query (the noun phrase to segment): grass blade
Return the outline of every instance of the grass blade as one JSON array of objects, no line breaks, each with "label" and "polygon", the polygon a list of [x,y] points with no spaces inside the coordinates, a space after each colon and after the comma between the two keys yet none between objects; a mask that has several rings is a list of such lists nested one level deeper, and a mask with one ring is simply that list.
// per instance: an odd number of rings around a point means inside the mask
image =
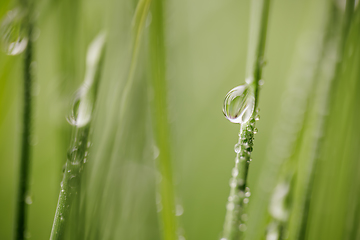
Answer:
[{"label": "grass blade", "polygon": [[170,130],[168,119],[167,93],[166,74],[166,64],[164,31],[163,10],[163,0],[154,0],[152,8],[152,20],[150,32],[150,55],[152,78],[151,86],[152,86],[154,92],[154,96],[152,109],[154,132],[157,147],[159,151],[159,155],[157,161],[159,171],[162,177],[159,186],[162,208],[160,215],[164,240],[173,240],[177,239],[177,221],[175,215],[175,206],[171,160],[171,153]]}]

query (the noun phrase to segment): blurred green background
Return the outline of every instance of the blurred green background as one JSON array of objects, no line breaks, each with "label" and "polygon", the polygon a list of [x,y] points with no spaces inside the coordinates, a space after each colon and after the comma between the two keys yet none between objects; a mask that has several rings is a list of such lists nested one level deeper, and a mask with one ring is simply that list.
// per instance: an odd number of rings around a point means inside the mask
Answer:
[{"label": "blurred green background", "polygon": [[[120,127],[117,123],[121,95],[129,64],[130,29],[136,1],[112,0],[97,1],[93,0],[38,0],[35,4],[37,38],[34,44],[34,113],[31,194],[32,198],[29,210],[29,238],[39,240],[49,238],[62,176],[62,170],[71,136],[71,126],[65,121],[73,94],[83,81],[86,49],[91,40],[104,28],[108,35],[106,54],[93,127],[93,144],[86,168],[83,198],[88,199],[81,222],[87,239],[160,239],[156,209],[156,175],[148,102],[151,92],[148,86],[147,32],[151,23],[151,13],[148,17],[135,78],[125,122]],[[165,27],[169,115],[174,178],[177,202],[185,210],[179,218],[182,234],[187,240],[220,239],[229,189],[229,181],[235,158],[233,147],[237,140],[239,126],[226,120],[222,113],[223,98],[230,89],[244,82],[250,13],[250,1],[225,0],[221,1],[190,0],[178,1],[165,1]],[[252,192],[248,209],[249,222],[247,235],[249,239],[259,239],[264,236],[270,190],[259,181],[275,181],[280,164],[271,164],[271,151],[277,134],[276,127],[281,118],[280,111],[285,104],[284,96],[289,93],[289,81],[296,70],[300,75],[307,71],[311,65],[302,64],[303,45],[309,45],[308,49],[316,49],[318,45],[313,46],[313,32],[323,28],[327,1],[317,0],[294,1],[276,0],[271,5],[266,52],[267,65],[264,70],[264,82],[260,94],[260,117],[249,176],[249,186]],[[0,239],[11,239],[13,226],[21,130],[22,90],[22,56],[10,56],[0,53]],[[17,6],[15,1],[2,0],[0,4],[0,17],[4,17],[7,11]],[[346,201],[335,201],[333,207],[344,206]],[[326,239],[344,239],[342,233]],[[303,87],[299,84],[299,91],[309,91],[309,87]],[[332,217],[331,212],[325,211],[324,217]],[[334,220],[326,226],[337,226]],[[340,213],[348,210],[338,207]],[[320,223],[323,218],[313,218]],[[350,179],[344,185],[354,180]]]}]

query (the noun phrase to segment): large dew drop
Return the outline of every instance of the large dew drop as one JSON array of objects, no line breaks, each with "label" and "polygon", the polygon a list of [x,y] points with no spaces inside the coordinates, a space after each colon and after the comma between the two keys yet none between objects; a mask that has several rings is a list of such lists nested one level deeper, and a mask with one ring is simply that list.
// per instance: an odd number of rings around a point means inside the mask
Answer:
[{"label": "large dew drop", "polygon": [[0,30],[1,46],[4,52],[9,55],[17,55],[21,53],[26,49],[28,42],[27,34],[25,25],[24,20],[25,13],[17,8],[13,10],[9,11],[1,23]]},{"label": "large dew drop", "polygon": [[70,113],[67,118],[67,120],[71,125],[79,127],[83,127],[87,125],[90,121],[92,116],[93,106],[95,101],[96,85],[95,81],[96,79],[96,75],[99,65],[101,54],[104,46],[105,40],[105,34],[101,33],[96,37],[90,45],[87,52],[86,64],[86,68],[85,79],[82,85],[76,93],[72,105]]},{"label": "large dew drop", "polygon": [[226,96],[224,101],[223,112],[226,118],[230,121],[234,123],[238,123],[242,124],[248,122],[251,117],[253,113],[255,104],[255,98],[248,85],[241,85],[234,88],[228,92]]}]

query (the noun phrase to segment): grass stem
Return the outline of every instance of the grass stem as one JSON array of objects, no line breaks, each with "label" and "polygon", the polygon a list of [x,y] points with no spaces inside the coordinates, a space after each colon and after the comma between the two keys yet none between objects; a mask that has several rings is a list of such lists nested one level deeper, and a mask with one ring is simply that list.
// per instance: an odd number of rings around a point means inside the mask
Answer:
[{"label": "grass stem", "polygon": [[[315,142],[315,151],[314,155],[311,160],[308,172],[307,180],[305,186],[305,190],[302,215],[301,217],[299,233],[297,239],[301,240],[305,239],[307,230],[309,213],[310,206],[312,193],[314,184],[315,175],[318,159],[322,150],[324,146],[324,141],[326,130],[330,124],[330,120],[329,115],[320,116],[318,132],[318,137]],[[346,41],[348,36],[354,10],[355,0],[347,0],[346,4],[344,20],[342,30],[342,34],[339,41],[338,51],[338,55],[341,60],[343,57],[345,46]],[[325,109],[329,109],[333,102],[337,98],[333,98],[338,82],[335,81],[338,77],[340,73],[342,62],[338,60],[336,67],[334,78],[330,83],[330,87],[326,97],[325,103],[323,107]]]},{"label": "grass stem", "polygon": [[232,172],[233,177],[230,181],[230,194],[228,200],[223,232],[223,239],[230,240],[239,239],[241,232],[246,230],[246,226],[242,218],[244,219],[244,207],[249,202],[250,190],[247,186],[247,179],[249,167],[251,159],[251,153],[253,149],[253,144],[255,128],[255,119],[258,112],[259,82],[262,78],[262,72],[265,61],[264,60],[264,56],[267,30],[270,0],[253,0],[252,10],[251,29],[248,55],[246,80],[254,94],[255,100],[255,105],[253,115],[247,123],[240,125],[239,139],[237,144],[241,145],[240,151],[237,152],[235,163],[235,167]]},{"label": "grass stem", "polygon": [[31,152],[31,143],[30,145],[31,138],[32,116],[32,88],[33,78],[31,72],[31,65],[33,57],[32,33],[33,27],[29,11],[24,19],[26,26],[28,41],[27,47],[24,54],[23,72],[23,109],[21,148],[21,154],[19,166],[19,177],[16,209],[15,224],[15,230],[14,239],[21,240],[25,238],[27,227],[27,209],[26,198],[29,193],[30,195],[30,184]]},{"label": "grass stem", "polygon": [[68,152],[63,177],[54,219],[50,239],[53,240],[58,240],[63,239],[66,224],[69,217],[72,202],[74,197],[78,195],[82,172],[88,153],[88,148],[90,147],[89,136],[92,114],[96,99],[97,86],[99,81],[104,50],[105,36],[104,34],[100,34],[89,47],[87,57],[87,65],[84,84],[80,88],[75,99],[71,115],[68,120],[74,127],[72,139]]},{"label": "grass stem", "polygon": [[175,205],[173,183],[171,161],[170,127],[168,122],[167,99],[166,69],[165,42],[164,37],[163,4],[163,0],[154,0],[152,7],[152,22],[150,32],[150,53],[152,77],[152,87],[154,91],[153,108],[153,118],[154,132],[156,143],[160,153],[158,159],[158,168],[161,175],[162,179],[159,185],[159,189],[161,198],[162,209],[160,216],[162,227],[163,240],[173,240],[177,239],[177,235],[176,231],[177,227],[177,223],[175,215]]}]

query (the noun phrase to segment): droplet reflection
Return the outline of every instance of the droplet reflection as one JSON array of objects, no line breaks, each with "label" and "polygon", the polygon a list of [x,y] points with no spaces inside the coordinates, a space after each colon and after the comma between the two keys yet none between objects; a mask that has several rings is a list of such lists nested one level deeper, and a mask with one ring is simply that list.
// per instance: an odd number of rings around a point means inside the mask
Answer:
[{"label": "droplet reflection", "polygon": [[253,93],[248,85],[241,85],[234,88],[228,92],[225,98],[223,108],[223,112],[225,116],[230,122],[234,123],[238,123],[242,124],[248,122],[251,117],[254,110],[255,103],[255,99]]}]

